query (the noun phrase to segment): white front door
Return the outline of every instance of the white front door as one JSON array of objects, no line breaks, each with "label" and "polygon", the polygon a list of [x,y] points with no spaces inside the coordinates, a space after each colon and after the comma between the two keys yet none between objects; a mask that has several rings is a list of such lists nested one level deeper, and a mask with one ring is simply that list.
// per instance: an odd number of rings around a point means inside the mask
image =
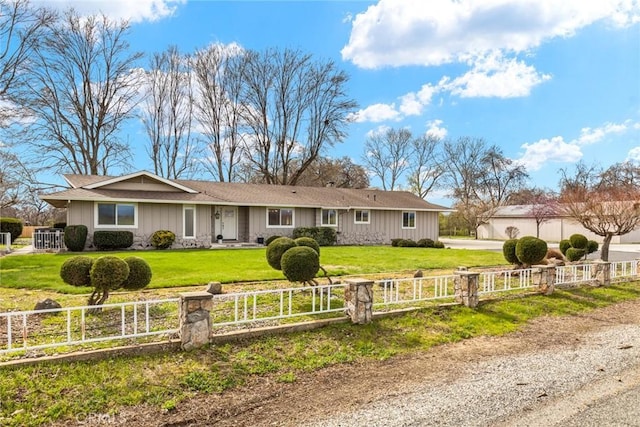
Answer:
[{"label": "white front door", "polygon": [[237,240],[237,207],[230,207],[221,207],[220,232],[225,240]]}]

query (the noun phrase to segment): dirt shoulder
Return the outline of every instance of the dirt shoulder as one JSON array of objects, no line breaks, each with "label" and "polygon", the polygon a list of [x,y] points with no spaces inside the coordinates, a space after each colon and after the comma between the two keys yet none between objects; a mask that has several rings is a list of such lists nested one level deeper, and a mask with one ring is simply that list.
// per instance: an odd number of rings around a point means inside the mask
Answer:
[{"label": "dirt shoulder", "polygon": [[367,403],[399,395],[412,386],[426,383],[441,384],[454,381],[458,377],[464,362],[470,360],[489,360],[516,354],[559,348],[570,349],[577,346],[593,332],[603,330],[614,325],[627,324],[640,324],[640,299],[611,306],[582,315],[568,317],[540,318],[532,322],[520,331],[501,337],[479,337],[452,344],[438,346],[428,351],[394,358],[385,361],[334,366],[309,374],[300,374],[294,384],[284,384],[269,378],[256,379],[244,387],[216,395],[202,395],[181,403],[172,412],[164,412],[157,408],[146,406],[123,408],[110,425],[179,426],[211,425],[222,426],[294,426],[312,422],[318,419],[355,410]]}]

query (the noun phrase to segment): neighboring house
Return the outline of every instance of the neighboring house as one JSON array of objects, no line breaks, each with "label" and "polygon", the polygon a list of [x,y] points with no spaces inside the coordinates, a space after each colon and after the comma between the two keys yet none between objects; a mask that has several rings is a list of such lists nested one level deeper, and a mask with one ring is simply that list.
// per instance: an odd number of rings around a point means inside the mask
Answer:
[{"label": "neighboring house", "polygon": [[[532,213],[533,205],[513,205],[498,208],[487,224],[481,225],[478,230],[478,238],[504,240],[508,239],[506,228],[512,226],[519,230],[518,238],[527,235],[536,236],[536,221]],[[563,239],[567,239],[573,234],[579,233],[585,235],[588,239],[602,242],[603,238],[591,232],[570,217],[557,214],[549,218],[540,224],[539,237],[545,241],[558,242]],[[625,235],[613,237],[612,243],[640,243],[640,229],[637,229]]]},{"label": "neighboring house", "polygon": [[334,227],[338,236],[338,244],[387,244],[393,238],[419,239],[424,238],[438,239],[438,213],[451,210],[428,202],[408,192],[324,187],[306,187],[235,183],[224,183],[189,180],[171,180],[143,171],[119,177],[76,175],[64,175],[71,188],[41,197],[45,201],[58,208],[67,208],[67,224],[88,226],[90,236],[97,230],[128,230],[134,233],[134,247],[142,248],[150,246],[149,239],[155,231],[164,229],[173,231],[176,235],[175,247],[208,247],[221,235],[226,242],[255,243],[274,235],[291,236],[295,227]]}]

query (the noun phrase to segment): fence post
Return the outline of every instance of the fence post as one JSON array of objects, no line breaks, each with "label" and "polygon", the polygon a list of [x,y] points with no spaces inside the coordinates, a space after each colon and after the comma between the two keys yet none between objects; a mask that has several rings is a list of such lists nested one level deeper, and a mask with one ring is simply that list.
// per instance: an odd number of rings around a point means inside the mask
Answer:
[{"label": "fence post", "polygon": [[597,260],[592,263],[595,265],[595,277],[594,277],[596,281],[599,286],[609,286],[611,283],[611,263],[607,261]]},{"label": "fence post", "polygon": [[366,324],[372,322],[373,300],[373,287],[374,281],[360,278],[346,279],[345,292],[345,314],[351,318],[352,323],[359,324]]},{"label": "fence post", "polygon": [[539,291],[545,295],[550,295],[554,292],[556,277],[556,265],[535,265],[531,268],[537,268],[539,275],[538,279],[535,283],[538,287]]},{"label": "fence post", "polygon": [[211,324],[210,315],[213,305],[213,295],[207,292],[200,291],[194,292],[186,292],[180,294],[180,332],[181,346],[183,350],[189,350],[203,346],[209,343],[211,332]]},{"label": "fence post", "polygon": [[478,290],[479,284],[479,272],[463,271],[455,271],[456,278],[454,279],[455,301],[471,308],[475,308],[478,304],[479,300]]}]

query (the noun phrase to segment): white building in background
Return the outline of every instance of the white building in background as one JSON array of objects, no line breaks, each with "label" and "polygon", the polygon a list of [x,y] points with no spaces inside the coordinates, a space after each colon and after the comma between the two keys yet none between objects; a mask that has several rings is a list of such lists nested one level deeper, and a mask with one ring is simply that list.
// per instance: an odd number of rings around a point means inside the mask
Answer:
[{"label": "white building in background", "polygon": [[[501,206],[489,220],[488,224],[481,225],[478,229],[478,239],[506,240],[509,238],[506,231],[507,227],[515,227],[519,230],[518,237],[527,235],[536,236],[536,220],[532,213],[533,205]],[[589,239],[601,243],[604,238],[591,232],[575,221],[567,216],[558,215],[550,218],[540,224],[539,233],[539,238],[549,242],[558,242],[563,239],[567,239],[573,234],[579,233],[584,235]],[[625,235],[613,237],[612,243],[640,243],[640,227],[632,232]]]}]

